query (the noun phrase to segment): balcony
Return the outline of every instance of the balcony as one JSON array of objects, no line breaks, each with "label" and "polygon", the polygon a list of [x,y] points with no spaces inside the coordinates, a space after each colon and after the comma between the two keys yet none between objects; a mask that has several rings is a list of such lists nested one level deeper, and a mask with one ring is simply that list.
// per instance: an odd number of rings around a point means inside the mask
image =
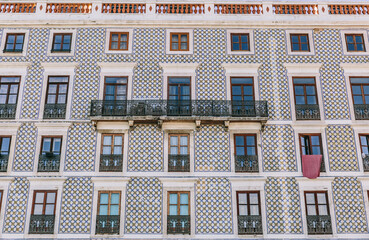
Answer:
[{"label": "balcony", "polygon": [[66,104],[45,104],[44,112],[43,117],[45,119],[65,119],[66,111]]},{"label": "balcony", "polygon": [[238,216],[238,234],[242,235],[245,234],[245,235],[248,234],[252,235],[263,234],[262,225],[262,217],[257,215],[252,215],[248,216]]},{"label": "balcony", "polygon": [[237,101],[215,100],[190,100],[186,101],[166,100],[138,100],[116,101],[92,100],[90,115],[92,120],[151,120],[167,119],[171,120],[214,120],[214,119],[222,121],[228,120],[247,121],[266,121],[268,117],[267,101]]},{"label": "balcony", "polygon": [[121,154],[101,154],[100,157],[100,166],[99,171],[102,172],[122,172],[123,168],[123,155]]},{"label": "balcony", "polygon": [[256,155],[235,155],[235,172],[240,172],[238,173],[245,172],[251,172],[249,173],[255,172],[259,172],[258,161],[258,156]]},{"label": "balcony", "polygon": [[96,234],[119,234],[120,232],[120,215],[97,215],[96,220]]},{"label": "balcony", "polygon": [[1,154],[0,155],[0,172],[5,172],[7,171],[8,161],[9,155]]},{"label": "balcony", "polygon": [[178,155],[170,154],[168,157],[168,171],[171,172],[190,172],[190,155]]},{"label": "balcony", "polygon": [[320,120],[320,114],[319,105],[315,104],[309,104],[305,105],[295,105],[296,116],[296,120]]},{"label": "balcony", "polygon": [[55,154],[51,152],[49,152],[45,154],[41,154],[39,157],[38,170],[38,172],[59,172],[60,164],[60,156],[59,154]]},{"label": "balcony", "polygon": [[355,119],[358,120],[369,120],[369,104],[354,104],[354,109]]},{"label": "balcony", "polygon": [[307,216],[307,222],[308,234],[332,234],[332,232],[331,217],[328,215],[324,215],[319,216]]},{"label": "balcony", "polygon": [[190,223],[190,216],[188,215],[171,215],[167,216],[167,233],[170,234],[191,234]]},{"label": "balcony", "polygon": [[29,234],[53,234],[54,232],[54,222],[55,216],[53,215],[31,215],[29,229]]},{"label": "balcony", "polygon": [[17,105],[15,104],[0,104],[0,119],[15,119]]},{"label": "balcony", "polygon": [[364,172],[369,172],[369,155],[365,155],[361,158],[363,159],[363,164]]}]

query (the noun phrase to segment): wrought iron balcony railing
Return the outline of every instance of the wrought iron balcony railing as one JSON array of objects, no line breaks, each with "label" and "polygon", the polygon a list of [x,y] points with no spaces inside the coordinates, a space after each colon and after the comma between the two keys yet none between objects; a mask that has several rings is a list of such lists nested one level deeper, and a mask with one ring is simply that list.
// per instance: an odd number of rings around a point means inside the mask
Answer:
[{"label": "wrought iron balcony railing", "polygon": [[171,172],[190,172],[190,155],[186,154],[187,155],[178,155],[170,154],[168,157],[168,171]]},{"label": "wrought iron balcony railing", "polygon": [[258,156],[256,155],[235,155],[235,172],[259,172],[258,161]]},{"label": "wrought iron balcony railing", "polygon": [[66,111],[66,104],[45,104],[43,119],[65,119]]},{"label": "wrought iron balcony railing", "polygon": [[250,216],[238,216],[238,234],[253,234],[251,235],[263,234],[262,225],[262,217],[257,215],[252,215]]},{"label": "wrought iron balcony railing", "polygon": [[29,229],[29,233],[32,234],[53,234],[54,232],[54,223],[55,215],[31,215]]},{"label": "wrought iron balcony railing", "polygon": [[8,154],[4,155],[6,154],[0,154],[0,172],[6,172],[7,170],[9,156]]},{"label": "wrought iron balcony railing", "polygon": [[0,104],[0,119],[14,119],[16,115],[16,112],[17,104]]},{"label": "wrought iron balcony railing", "polygon": [[102,172],[122,172],[123,168],[123,155],[121,154],[108,154],[110,155],[105,154],[101,154],[100,157],[100,166],[99,171]]},{"label": "wrought iron balcony railing", "polygon": [[315,216],[307,216],[307,220],[308,234],[332,234],[332,230],[331,217],[328,215],[322,215],[318,216],[314,215]]},{"label": "wrought iron balcony railing", "polygon": [[167,233],[170,234],[191,234],[190,220],[190,216],[188,215],[171,215],[167,216]]},{"label": "wrought iron balcony railing", "polygon": [[354,104],[354,108],[355,118],[357,120],[369,120],[369,104]]},{"label": "wrought iron balcony railing", "polygon": [[364,155],[363,157],[362,155],[363,163],[364,172],[369,172],[369,155]]},{"label": "wrought iron balcony railing", "polygon": [[226,117],[259,117],[264,118],[268,117],[267,101],[237,101],[215,100],[187,100],[183,101],[169,100],[130,100],[124,101],[92,100],[90,115],[93,116],[203,116]]},{"label": "wrought iron balcony railing", "polygon": [[96,222],[96,234],[119,234],[120,232],[120,215],[97,215]]},{"label": "wrought iron balcony railing", "polygon": [[55,154],[51,152],[49,152],[45,154],[41,154],[39,157],[38,170],[38,172],[59,172],[60,164],[60,156],[59,154]]},{"label": "wrought iron balcony railing", "polygon": [[320,112],[319,105],[317,104],[309,104],[305,105],[295,105],[296,116],[296,120],[320,120]]}]

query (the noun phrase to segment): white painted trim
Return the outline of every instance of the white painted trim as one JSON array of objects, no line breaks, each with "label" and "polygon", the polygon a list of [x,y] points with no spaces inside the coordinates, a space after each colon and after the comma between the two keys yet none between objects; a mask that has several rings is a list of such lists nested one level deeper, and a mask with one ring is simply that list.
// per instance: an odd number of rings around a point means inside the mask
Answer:
[{"label": "white painted trim", "polygon": [[[107,27],[105,35],[105,53],[108,54],[132,54],[133,44],[133,29],[129,28],[112,28],[114,29],[108,28]],[[109,50],[110,38],[111,31],[112,32],[128,32],[128,49],[126,50]]]},{"label": "white painted trim", "polygon": [[359,167],[360,171],[361,174],[368,175],[369,177],[369,172],[364,172],[363,160],[361,146],[360,141],[359,134],[364,134],[369,135],[369,129],[367,126],[361,127],[356,126],[352,126],[354,133],[355,144],[355,148],[357,149],[356,153]]},{"label": "white painted trim", "polygon": [[[340,30],[341,41],[342,45],[343,54],[345,55],[352,56],[364,56],[369,55],[369,50],[368,31],[365,29],[348,29],[344,30]],[[365,50],[364,52],[348,52],[347,49],[345,34],[363,34],[363,35]]]},{"label": "white painted trim", "polygon": [[[1,179],[0,177],[0,190],[3,190],[2,201],[1,205],[0,206],[0,219],[2,219],[2,221],[0,221],[0,229],[3,229],[5,220],[6,208],[8,200],[8,191],[10,183],[13,181],[13,178],[6,177],[2,177]],[[3,231],[0,231],[0,237],[1,239],[3,235]]]},{"label": "white painted trim", "polygon": [[[166,37],[165,42],[165,44],[166,54],[181,55],[186,55],[193,54],[194,48],[194,44],[193,29],[183,28],[179,28],[173,29],[169,28],[165,30]],[[171,51],[170,48],[170,34],[172,33],[188,33],[189,39],[188,38],[189,43],[189,47],[188,51]]]},{"label": "white painted trim", "polygon": [[[300,56],[309,55],[315,55],[315,48],[313,36],[313,31],[311,30],[294,30],[290,29],[292,30],[285,30],[286,34],[286,38],[287,50],[288,55]],[[308,35],[309,45],[310,51],[306,52],[293,52],[292,50],[290,34],[306,34]]]},{"label": "white painted trim", "polygon": [[5,127],[1,126],[0,129],[1,136],[11,136],[10,148],[9,152],[8,161],[7,171],[5,172],[1,172],[0,175],[1,177],[9,175],[12,171],[13,160],[15,156],[16,143],[18,128],[22,125],[20,124],[16,124],[19,126],[9,127]]},{"label": "white painted trim", "polygon": [[[253,29],[252,29],[228,29],[226,30],[227,38],[227,44],[226,48],[227,54],[232,55],[254,55],[255,53],[254,31]],[[235,34],[233,33],[242,34],[249,34],[249,51],[232,51],[231,44],[232,43],[231,38],[231,34]]]},{"label": "white painted trim", "polygon": [[[77,29],[50,29],[49,31],[49,35],[47,52],[47,56],[74,56],[76,45],[77,33]],[[54,52],[56,53],[51,52],[53,43],[53,35],[58,33],[71,33],[72,35],[71,44],[71,48],[70,52]]]},{"label": "white painted trim", "polygon": [[[29,34],[30,30],[28,29],[22,28],[10,29],[4,28],[2,32],[0,50],[0,56],[6,57],[11,56],[21,56],[25,57],[27,54],[29,39]],[[5,49],[6,41],[7,34],[11,34],[9,33],[24,33],[23,51],[21,52],[4,52],[3,50]]]}]

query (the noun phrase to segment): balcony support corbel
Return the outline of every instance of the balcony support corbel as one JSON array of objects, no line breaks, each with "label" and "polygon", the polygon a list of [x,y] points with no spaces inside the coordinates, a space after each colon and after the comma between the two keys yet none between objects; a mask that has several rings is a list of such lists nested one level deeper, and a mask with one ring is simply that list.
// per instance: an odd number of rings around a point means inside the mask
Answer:
[{"label": "balcony support corbel", "polygon": [[264,129],[265,131],[266,121],[261,121],[261,130],[263,133]]},{"label": "balcony support corbel", "polygon": [[162,129],[163,121],[164,120],[158,120],[158,124],[157,122],[159,129]]},{"label": "balcony support corbel", "polygon": [[197,131],[200,130],[201,122],[201,120],[197,120],[195,121],[196,125],[196,129]]},{"label": "balcony support corbel", "polygon": [[129,120],[128,123],[131,131],[132,129],[133,131],[134,125],[134,121],[133,120]]},{"label": "balcony support corbel", "polygon": [[230,121],[224,121],[225,132],[226,131],[230,130],[229,129]]}]

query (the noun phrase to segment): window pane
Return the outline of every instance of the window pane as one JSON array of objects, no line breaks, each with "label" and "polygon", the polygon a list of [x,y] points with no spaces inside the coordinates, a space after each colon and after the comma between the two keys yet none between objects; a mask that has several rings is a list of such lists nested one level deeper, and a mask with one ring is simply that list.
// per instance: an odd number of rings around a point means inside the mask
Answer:
[{"label": "window pane", "polygon": [[237,35],[233,35],[232,38],[232,43],[239,43],[239,36]]},{"label": "window pane", "polygon": [[173,205],[175,206],[171,205],[169,208],[169,215],[177,215],[177,205]]},{"label": "window pane", "polygon": [[100,204],[108,204],[109,200],[109,194],[107,193],[101,193],[100,196]]},{"label": "window pane", "polygon": [[178,34],[172,34],[172,42],[178,42],[179,39]]},{"label": "window pane", "polygon": [[317,104],[316,99],[316,97],[314,96],[307,96],[307,104]]},{"label": "window pane", "polygon": [[169,83],[182,84],[190,84],[190,78],[188,77],[170,77],[169,79]]},{"label": "window pane", "polygon": [[[350,78],[350,82],[353,83],[369,83],[369,78],[367,77],[356,77],[354,78]],[[360,89],[360,86],[354,86],[357,87]],[[360,91],[359,92],[360,94]]]},{"label": "window pane", "polygon": [[315,91],[315,87],[313,86],[306,86],[306,94],[309,95],[315,95],[316,94]]},{"label": "window pane", "polygon": [[180,215],[189,215],[188,206],[189,205],[183,205],[185,206],[181,205],[180,208]]},{"label": "window pane", "polygon": [[247,155],[256,155],[255,147],[247,147]]},{"label": "window pane", "polygon": [[355,51],[355,45],[353,44],[349,44],[347,45],[348,47],[348,51]]},{"label": "window pane", "polygon": [[171,136],[170,139],[170,145],[174,146],[172,145],[178,145],[178,137],[174,136]]},{"label": "window pane", "polygon": [[306,196],[306,203],[309,204],[315,204],[315,200],[314,195],[313,193],[307,193]]},{"label": "window pane", "polygon": [[181,42],[187,42],[188,40],[188,39],[187,35],[181,35]]},{"label": "window pane", "polygon": [[250,200],[250,204],[258,204],[259,200],[258,198],[258,194],[256,193],[250,193],[249,196]]},{"label": "window pane", "polygon": [[301,105],[305,104],[305,97],[303,96],[296,96],[296,104],[303,104]]},{"label": "window pane", "polygon": [[178,154],[178,148],[176,147],[171,147],[170,150],[170,154]]},{"label": "window pane", "polygon": [[103,150],[103,154],[107,155],[111,154],[111,147],[105,147],[104,145]]},{"label": "window pane", "polygon": [[46,204],[45,211],[45,215],[54,215],[54,205],[52,204],[48,204],[47,206]]},{"label": "window pane", "polygon": [[49,84],[48,92],[49,94],[52,93],[56,93],[57,91],[57,85],[53,84]]},{"label": "window pane", "polygon": [[180,154],[188,154],[188,147],[180,147]]},{"label": "window pane", "polygon": [[177,204],[177,195],[175,192],[174,194],[170,194],[170,204]]},{"label": "window pane", "polygon": [[172,46],[173,51],[174,50],[178,50],[178,43],[174,43],[173,41]]},{"label": "window pane", "polygon": [[319,211],[319,215],[328,215],[328,213],[327,206],[325,205],[319,205],[318,207]]},{"label": "window pane", "polygon": [[114,139],[114,145],[122,145],[122,136],[115,136]]},{"label": "window pane", "polygon": [[15,40],[15,35],[8,35],[7,43],[9,43],[14,44]]},{"label": "window pane", "polygon": [[114,149],[114,154],[122,154],[122,147],[120,146],[115,146]]},{"label": "window pane", "polygon": [[55,203],[55,201],[56,193],[48,193],[47,196],[46,203]]},{"label": "window pane", "polygon": [[245,86],[243,87],[244,95],[253,95],[253,87],[251,86]]},{"label": "window pane", "polygon": [[247,194],[245,193],[239,193],[238,196],[238,203],[241,204],[247,204]]},{"label": "window pane", "polygon": [[18,85],[11,85],[10,88],[10,93],[14,93],[13,94],[15,93],[15,95],[18,91]]},{"label": "window pane", "polygon": [[247,145],[250,146],[255,146],[255,136],[246,136]]},{"label": "window pane", "polygon": [[292,50],[295,51],[299,51],[299,44],[292,44]]},{"label": "window pane", "polygon": [[319,150],[321,150],[319,146],[316,146],[312,147],[312,155],[321,155],[321,151]]},{"label": "window pane", "polygon": [[240,205],[239,208],[239,215],[242,216],[248,215],[247,210],[247,206],[245,205]]},{"label": "window pane", "polygon": [[24,35],[18,35],[16,41],[16,43],[21,44],[23,43]]},{"label": "window pane", "polygon": [[357,51],[364,51],[364,45],[362,44],[357,44]]},{"label": "window pane", "polygon": [[187,43],[181,43],[181,49],[183,50],[187,50]]},{"label": "window pane", "polygon": [[295,86],[295,94],[298,95],[304,95],[304,87],[302,86]]},{"label": "window pane", "polygon": [[108,215],[108,206],[106,205],[100,205],[99,214],[100,215]]},{"label": "window pane", "polygon": [[236,155],[245,155],[245,148],[243,147],[236,147]]},{"label": "window pane", "polygon": [[111,49],[118,49],[118,42],[112,42],[111,45]]},{"label": "window pane", "polygon": [[245,35],[241,35],[241,42],[247,43],[248,41],[248,36],[246,33]]},{"label": "window pane", "polygon": [[120,200],[120,194],[118,193],[112,193],[111,196],[111,204],[119,204]]},{"label": "window pane", "polygon": [[43,203],[44,201],[44,193],[43,193],[37,192],[39,193],[36,193],[35,199],[35,203]]},{"label": "window pane", "polygon": [[311,136],[311,144],[314,145],[320,145],[320,137],[318,136]]},{"label": "window pane", "polygon": [[232,94],[235,95],[241,95],[242,94],[242,90],[241,86],[232,86]]},{"label": "window pane", "polygon": [[354,96],[354,104],[363,104],[363,100],[362,96]]},{"label": "window pane", "polygon": [[307,36],[305,35],[300,35],[300,41],[304,43],[308,42],[307,41]]},{"label": "window pane", "polygon": [[43,147],[42,151],[45,152],[50,152],[51,150],[51,138],[44,138],[43,141]]},{"label": "window pane", "polygon": [[293,78],[293,83],[296,84],[315,84],[315,79],[313,78]]},{"label": "window pane", "polygon": [[104,136],[104,139],[103,144],[106,145],[111,145],[112,141],[112,136]]},{"label": "window pane", "polygon": [[362,145],[366,145],[367,147],[368,144],[366,136],[360,136],[361,142]]},{"label": "window pane", "polygon": [[8,99],[8,104],[15,104],[17,100],[17,96],[15,95],[10,95]]},{"label": "window pane", "polygon": [[187,147],[188,141],[188,137],[186,136],[181,136],[180,139],[180,145],[186,145]]},{"label": "window pane", "polygon": [[298,43],[299,41],[299,39],[297,35],[292,35],[291,38],[292,43]]},{"label": "window pane", "polygon": [[253,78],[248,78],[238,77],[240,78],[236,77],[238,78],[231,78],[231,83],[234,84],[252,84],[253,82]]},{"label": "window pane", "polygon": [[59,45],[62,41],[62,35],[55,35],[54,42],[55,43],[59,43]]},{"label": "window pane", "polygon": [[365,94],[369,94],[369,86],[365,85],[367,86],[363,86],[364,95]]},{"label": "window pane", "polygon": [[57,103],[60,104],[65,104],[66,102],[66,95],[60,95],[59,94]]},{"label": "window pane", "polygon": [[43,213],[43,205],[41,204],[35,204],[34,207],[34,214],[37,215],[42,215]]},{"label": "window pane", "polygon": [[355,39],[356,43],[362,43],[363,41],[363,37],[361,36],[355,36]]},{"label": "window pane", "polygon": [[242,50],[248,50],[249,48],[247,43],[242,43],[241,48],[242,46]]},{"label": "window pane", "polygon": [[318,204],[326,204],[326,194],[324,193],[319,193],[317,194]]},{"label": "window pane", "polygon": [[188,204],[188,194],[186,193],[181,193],[180,196],[180,204]]},{"label": "window pane", "polygon": [[236,136],[236,145],[239,146],[241,145],[242,147],[244,144],[244,137],[242,136]]},{"label": "window pane", "polygon": [[316,215],[317,214],[316,211],[315,205],[308,205],[307,208],[307,215]]},{"label": "window pane", "polygon": [[1,146],[0,150],[4,155],[4,153],[8,153],[10,144],[10,138],[2,138],[2,141],[0,142]]},{"label": "window pane", "polygon": [[259,206],[257,205],[251,205],[250,208],[250,215],[259,215]]},{"label": "window pane", "polygon": [[232,45],[232,49],[236,51],[239,50],[240,50],[240,45],[237,43],[233,43]]},{"label": "window pane", "polygon": [[60,85],[59,86],[59,93],[67,93],[67,84],[62,84]]},{"label": "window pane", "polygon": [[119,37],[118,38],[118,34],[112,34],[111,40],[114,41],[118,41]]},{"label": "window pane", "polygon": [[63,43],[65,44],[68,43],[68,45],[71,41],[71,35],[64,35]]},{"label": "window pane", "polygon": [[351,35],[346,35],[346,39],[347,43],[353,43],[353,36]]},{"label": "window pane", "polygon": [[61,139],[59,138],[54,138],[54,142],[53,146],[54,144],[52,151],[55,152],[60,152],[61,148]]},{"label": "window pane", "polygon": [[110,215],[119,215],[119,205],[111,205],[110,210]]}]

